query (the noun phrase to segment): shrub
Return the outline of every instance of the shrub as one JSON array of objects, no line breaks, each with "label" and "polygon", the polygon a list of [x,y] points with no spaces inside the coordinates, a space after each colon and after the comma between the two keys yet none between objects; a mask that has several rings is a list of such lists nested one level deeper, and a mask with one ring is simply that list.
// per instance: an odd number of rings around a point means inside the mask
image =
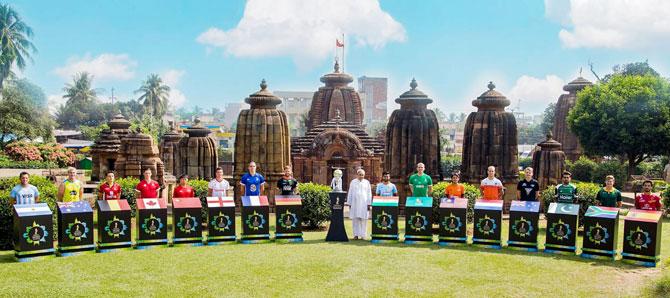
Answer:
[{"label": "shrub", "polygon": [[572,179],[585,182],[592,182],[592,176],[595,170],[598,165],[597,163],[583,156],[581,156],[578,160],[573,163],[570,170],[572,174]]},{"label": "shrub", "polygon": [[12,160],[6,155],[0,153],[0,168],[28,169],[38,169],[57,168],[56,164],[52,162],[38,161],[16,161]]},{"label": "shrub", "polygon": [[608,175],[613,175],[615,178],[615,187],[622,189],[625,184],[627,180],[627,170],[625,164],[622,164],[617,161],[608,161],[597,164],[596,168],[593,170],[591,180],[589,181],[599,184],[604,185],[605,177]]},{"label": "shrub", "polygon": [[523,158],[519,159],[519,167],[523,169],[527,168],[525,167],[530,167],[532,164],[532,158],[530,157],[525,157],[527,158]]},{"label": "shrub", "polygon": [[77,159],[76,155],[70,150],[66,148],[59,144],[49,143],[51,144],[43,144],[38,146],[42,159],[46,161],[50,161],[56,163],[60,167],[66,167],[74,164],[75,160],[80,160],[82,159]]},{"label": "shrub", "polygon": [[332,190],[329,186],[312,183],[304,183],[298,184],[298,192],[302,198],[303,210],[303,224],[312,229],[316,229],[321,227],[325,221],[329,220],[331,213],[329,198],[328,193]]},{"label": "shrub", "polygon": [[[468,201],[467,218],[468,222],[473,222],[474,206],[477,199],[481,197],[481,193],[479,188],[477,186],[466,183],[462,183],[465,189],[465,197]],[[433,200],[433,222],[435,223],[439,222],[439,208],[440,200],[444,195],[446,187],[450,182],[440,182],[432,186],[433,188],[432,194]]]},{"label": "shrub", "polygon": [[[10,178],[4,178],[0,179],[0,249],[12,249],[12,243],[11,236],[13,233],[13,213],[9,195],[12,188],[20,182],[18,177],[12,177]],[[56,218],[56,198],[57,188],[52,181],[44,177],[38,176],[30,176],[30,183],[38,188],[40,195],[40,201],[47,203],[54,213],[53,221],[54,223],[54,231],[57,231]],[[53,232],[54,240],[57,239],[57,234]]]},{"label": "shrub", "polygon": [[139,178],[130,177],[125,178],[119,178],[115,180],[121,187],[121,198],[127,200],[131,208],[132,217],[134,217],[136,212],[136,198],[135,188],[139,182]]},{"label": "shrub", "polygon": [[35,145],[25,142],[20,141],[16,142],[9,143],[5,148],[5,154],[13,160],[18,161],[42,161],[43,159],[39,150]]},{"label": "shrub", "polygon": [[662,199],[663,211],[665,215],[670,214],[670,188],[666,188],[661,194]]},{"label": "shrub", "polygon": [[460,169],[462,162],[462,157],[460,156],[443,156],[441,160],[440,165],[442,169],[442,172],[444,176],[450,179],[451,178],[451,174],[456,171],[460,171]]},{"label": "shrub", "polygon": [[207,205],[207,200],[206,200],[208,192],[208,181],[201,179],[189,179],[189,185],[193,188],[196,197],[200,198],[201,202],[202,209],[201,211],[203,220],[208,218]]},{"label": "shrub", "polygon": [[[579,182],[574,184],[577,188],[578,202],[576,203],[580,204],[579,220],[579,224],[582,225],[584,215],[589,206],[596,205],[597,203],[596,196],[601,187],[599,185],[592,183]],[[543,212],[546,213],[550,204],[557,201],[555,195],[555,185],[549,185],[545,190],[541,191],[541,198],[543,202]]]}]

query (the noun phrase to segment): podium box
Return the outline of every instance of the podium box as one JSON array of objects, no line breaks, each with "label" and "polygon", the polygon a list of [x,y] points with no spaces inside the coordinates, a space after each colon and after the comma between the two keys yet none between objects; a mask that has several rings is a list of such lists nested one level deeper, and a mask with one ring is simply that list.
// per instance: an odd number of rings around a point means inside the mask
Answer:
[{"label": "podium box", "polygon": [[442,198],[439,207],[439,239],[438,243],[442,245],[463,244],[467,244],[467,214],[468,200],[461,198]]},{"label": "podium box", "polygon": [[371,242],[374,243],[396,242],[399,240],[398,229],[398,207],[399,197],[395,196],[391,197],[375,196],[373,198],[371,210],[372,222],[372,227]]},{"label": "podium box", "polygon": [[584,232],[581,256],[585,258],[606,259],[615,260],[617,256],[618,223],[619,219],[619,208],[595,206],[590,206],[585,214],[584,221]]},{"label": "podium box", "polygon": [[59,229],[58,244],[58,251],[61,256],[67,256],[86,252],[90,252],[95,249],[93,228],[93,211],[90,205],[87,201],[79,201],[75,202],[57,202],[58,208],[58,225]]},{"label": "podium box", "polygon": [[406,220],[405,225],[405,235],[404,242],[409,244],[418,243],[433,243],[432,226],[432,205],[433,197],[407,197],[405,208],[405,216]]},{"label": "podium box", "polygon": [[202,215],[201,211],[202,205],[200,199],[195,197],[191,197],[189,198],[173,198],[172,203],[172,216],[174,228],[173,244],[181,244],[202,245],[203,240],[202,233]]},{"label": "podium box", "polygon": [[302,198],[298,195],[277,195],[275,198],[276,211],[275,240],[282,242],[303,242],[302,223]]},{"label": "podium box", "polygon": [[28,261],[38,257],[53,256],[54,252],[53,239],[53,221],[52,212],[46,203],[38,203],[36,204],[14,205],[13,210],[13,215],[14,231],[13,240],[16,259],[21,262]]},{"label": "podium box", "polygon": [[622,259],[626,262],[649,267],[655,267],[660,260],[662,225],[662,212],[658,211],[651,211],[634,209],[629,211],[628,215],[624,218],[624,230]]},{"label": "podium box", "polygon": [[347,192],[339,191],[334,191],[329,193],[330,204],[331,210],[331,214],[330,223],[327,235],[325,241],[345,242],[349,241],[344,225],[344,217],[343,208],[347,198]]},{"label": "podium box", "polygon": [[512,201],[510,206],[509,217],[509,223],[508,240],[507,242],[508,248],[525,250],[528,251],[538,251],[538,245],[537,240],[539,227],[538,224],[540,203],[536,201]]},{"label": "podium box", "polygon": [[487,247],[499,249],[501,248],[501,229],[503,206],[503,200],[480,200],[475,203],[474,210],[473,244],[480,245]]},{"label": "podium box", "polygon": [[208,229],[207,244],[215,244],[229,242],[234,242],[236,238],[235,209],[234,197],[207,197],[208,217]]},{"label": "podium box", "polygon": [[576,253],[576,237],[578,225],[579,210],[580,206],[578,204],[560,203],[551,203],[548,209],[546,216],[547,225],[546,232],[546,239],[544,252],[550,253],[567,254],[571,255]]},{"label": "podium box", "polygon": [[241,239],[242,243],[248,244],[249,243],[254,243],[267,242],[270,240],[269,227],[269,204],[266,196],[241,196],[242,206],[242,217],[241,222],[243,229]]},{"label": "podium box", "polygon": [[99,200],[96,202],[97,208],[97,224],[98,233],[97,244],[98,252],[105,252],[113,249],[128,248],[132,247],[131,228],[131,208],[126,200]]},{"label": "podium box", "polygon": [[161,198],[152,198],[150,199],[137,199],[136,204],[137,205],[136,220],[137,233],[136,240],[136,248],[143,249],[158,245],[168,245],[167,208],[165,199]]}]

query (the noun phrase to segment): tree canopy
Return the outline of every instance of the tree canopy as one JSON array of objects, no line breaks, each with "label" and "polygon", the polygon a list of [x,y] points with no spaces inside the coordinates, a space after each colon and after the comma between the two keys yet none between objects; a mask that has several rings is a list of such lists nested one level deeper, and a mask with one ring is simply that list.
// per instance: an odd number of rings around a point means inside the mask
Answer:
[{"label": "tree canopy", "polygon": [[25,68],[27,61],[31,59],[31,54],[37,51],[31,40],[33,33],[32,29],[23,21],[18,13],[11,7],[7,4],[0,4],[0,89],[2,89],[4,81],[13,74],[12,67],[15,66],[21,69]]}]

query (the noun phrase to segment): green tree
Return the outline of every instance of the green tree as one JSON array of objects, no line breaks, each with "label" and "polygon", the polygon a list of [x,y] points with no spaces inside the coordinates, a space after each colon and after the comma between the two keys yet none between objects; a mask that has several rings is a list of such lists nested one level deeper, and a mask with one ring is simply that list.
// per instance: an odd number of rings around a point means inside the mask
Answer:
[{"label": "green tree", "polygon": [[0,91],[3,87],[4,80],[12,75],[12,68],[14,65],[20,69],[24,69],[26,65],[26,60],[31,60],[31,54],[37,51],[31,40],[33,33],[32,29],[24,22],[16,11],[7,4],[0,4]]},{"label": "green tree", "polygon": [[86,72],[82,72],[74,75],[72,84],[66,84],[63,89],[64,93],[63,98],[67,99],[67,105],[78,105],[84,103],[94,102],[97,98],[97,90],[92,88],[92,84],[93,76]]},{"label": "green tree", "polygon": [[656,77],[660,76],[658,72],[651,67],[648,63],[648,60],[643,62],[637,62],[620,65],[615,65],[613,68],[613,73],[606,75],[603,79],[604,82],[607,82],[612,79],[613,76],[618,75],[622,75],[631,76],[629,75],[638,76],[643,76],[647,75],[656,76]]},{"label": "green tree", "polygon": [[0,101],[0,148],[4,148],[7,143],[12,140],[34,139],[38,137],[42,137],[47,141],[51,139],[53,123],[44,109],[39,109],[31,103],[30,98],[20,90],[13,87],[2,89],[3,98]]},{"label": "green tree", "polygon": [[8,83],[19,90],[27,96],[31,102],[33,104],[38,107],[47,107],[47,98],[42,88],[34,84],[25,78],[21,79],[11,79]]},{"label": "green tree", "polygon": [[651,155],[667,153],[670,141],[670,85],[666,79],[657,76],[647,75],[646,76],[614,74],[608,81],[599,83],[580,92],[577,99],[575,107],[571,110],[567,118],[570,129],[576,134],[585,150],[588,154],[613,156],[620,155],[625,156],[628,161],[627,177],[633,174],[637,165]]},{"label": "green tree", "polygon": [[555,117],[555,111],[556,103],[551,102],[545,109],[543,113],[543,117],[542,122],[540,125],[540,133],[543,135],[552,130],[553,130],[553,128]]},{"label": "green tree", "polygon": [[165,114],[168,103],[168,98],[170,90],[169,86],[163,84],[162,79],[156,74],[150,74],[139,89],[134,92],[137,94],[141,94],[137,101],[142,102],[146,112],[150,115],[156,118],[160,118]]}]

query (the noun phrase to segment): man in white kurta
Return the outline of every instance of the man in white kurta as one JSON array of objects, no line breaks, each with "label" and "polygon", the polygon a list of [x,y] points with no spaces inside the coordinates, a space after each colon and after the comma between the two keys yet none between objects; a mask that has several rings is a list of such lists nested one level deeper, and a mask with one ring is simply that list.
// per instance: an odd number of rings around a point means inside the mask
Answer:
[{"label": "man in white kurta", "polygon": [[369,181],[365,179],[365,171],[360,168],[357,172],[357,179],[352,180],[349,186],[349,189],[347,197],[347,203],[350,207],[349,216],[352,220],[354,239],[365,239],[366,237],[368,213],[368,209],[371,203],[372,197],[371,186]]}]

